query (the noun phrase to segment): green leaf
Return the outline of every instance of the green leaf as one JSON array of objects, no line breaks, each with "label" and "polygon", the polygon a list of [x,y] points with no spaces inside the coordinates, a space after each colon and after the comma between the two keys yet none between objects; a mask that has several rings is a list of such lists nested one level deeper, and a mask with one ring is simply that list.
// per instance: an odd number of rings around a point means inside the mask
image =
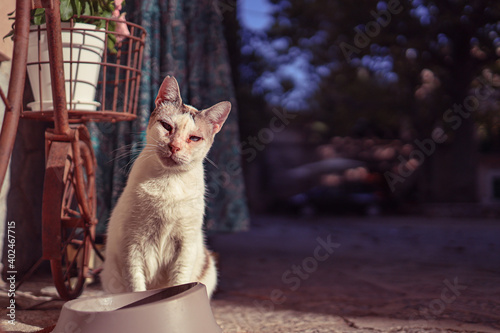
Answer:
[{"label": "green leaf", "polygon": [[9,37],[12,37],[14,34],[14,30],[11,30],[8,34],[3,37],[3,39],[5,39]]},{"label": "green leaf", "polygon": [[103,17],[107,18],[111,18],[112,16],[112,12],[111,12],[106,11],[102,12],[100,16]]},{"label": "green leaf", "polygon": [[77,17],[80,17],[82,13],[82,2],[80,1],[75,1],[75,15],[76,13]]},{"label": "green leaf", "polygon": [[89,16],[91,16],[91,6],[89,2],[85,1],[83,7],[82,15]]},{"label": "green leaf", "polygon": [[45,23],[45,9],[43,8],[39,8],[35,10],[33,16],[33,24],[38,25]]},{"label": "green leaf", "polygon": [[107,46],[110,53],[111,54],[116,54],[117,52],[116,47],[115,49],[116,40],[116,36],[112,34],[108,34]]},{"label": "green leaf", "polygon": [[61,0],[60,8],[61,20],[62,21],[69,21],[74,14],[73,8],[70,0]]}]

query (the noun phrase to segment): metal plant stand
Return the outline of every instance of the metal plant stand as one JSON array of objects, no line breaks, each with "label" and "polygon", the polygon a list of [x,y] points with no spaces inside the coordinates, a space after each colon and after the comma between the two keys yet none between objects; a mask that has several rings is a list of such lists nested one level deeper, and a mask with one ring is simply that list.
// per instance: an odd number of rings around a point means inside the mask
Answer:
[{"label": "metal plant stand", "polygon": [[[83,290],[85,280],[88,276],[91,251],[95,250],[96,204],[96,194],[95,173],[96,163],[89,133],[85,124],[89,121],[107,121],[112,122],[135,119],[140,79],[141,75],[140,68],[145,37],[144,28],[126,21],[131,34],[116,45],[117,53],[112,55],[106,48],[102,57],[98,96],[99,106],[95,111],[80,110],[66,99],[65,85],[74,86],[72,80],[64,77],[64,63],[72,65],[86,60],[67,60],[63,58],[61,35],[62,30],[74,31],[74,24],[71,20],[69,28],[61,28],[59,0],[17,0],[13,57],[9,88],[6,96],[0,89],[0,96],[7,107],[0,136],[0,186],[3,182],[15,139],[19,118],[53,122],[54,128],[45,132],[46,170],[44,184],[42,215],[42,260],[50,260],[53,280],[60,297],[66,300],[78,297]],[[42,102],[40,111],[23,110],[23,95],[27,66],[40,66],[49,63],[53,101],[50,110],[45,110]],[[28,63],[27,58],[32,2],[35,8],[45,8],[47,39],[50,61]],[[107,18],[82,17],[89,20],[95,19],[106,20],[106,45],[109,37],[117,33],[109,30],[110,24],[117,19]],[[34,31],[43,29],[39,27]]]}]

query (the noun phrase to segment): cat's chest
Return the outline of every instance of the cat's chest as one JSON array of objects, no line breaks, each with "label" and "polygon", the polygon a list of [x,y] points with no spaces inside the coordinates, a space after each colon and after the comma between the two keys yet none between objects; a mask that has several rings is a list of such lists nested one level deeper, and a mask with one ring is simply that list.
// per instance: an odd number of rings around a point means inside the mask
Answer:
[{"label": "cat's chest", "polygon": [[203,184],[199,184],[204,180],[185,179],[178,177],[164,177],[166,178],[152,179],[141,182],[136,189],[138,195],[144,197],[145,199],[158,200],[174,200],[176,201],[192,197],[203,195]]},{"label": "cat's chest", "polygon": [[178,211],[182,212],[195,211],[204,211],[204,185],[203,178],[187,177],[164,177],[157,179],[150,179],[137,184],[133,192],[136,199],[134,206],[147,212],[163,215],[164,214],[170,215]]}]

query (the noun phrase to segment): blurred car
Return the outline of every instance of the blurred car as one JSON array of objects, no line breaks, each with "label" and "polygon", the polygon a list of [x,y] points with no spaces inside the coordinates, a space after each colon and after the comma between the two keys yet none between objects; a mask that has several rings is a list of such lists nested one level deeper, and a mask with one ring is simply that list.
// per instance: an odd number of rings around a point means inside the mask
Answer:
[{"label": "blurred car", "polygon": [[384,203],[384,194],[369,183],[357,183],[346,183],[336,186],[328,186],[320,185],[313,187],[306,191],[296,194],[290,198],[289,203],[295,211],[305,216],[311,216],[320,213],[332,213],[349,214],[349,213],[373,216],[379,215],[382,211]]},{"label": "blurred car", "polygon": [[388,197],[383,185],[383,178],[378,172],[370,172],[363,161],[343,158],[331,158],[317,162],[305,164],[288,171],[287,178],[297,184],[303,184],[299,192],[288,198],[288,203],[294,211],[298,212],[302,215],[313,215],[317,213],[351,213],[367,215],[380,215]]}]

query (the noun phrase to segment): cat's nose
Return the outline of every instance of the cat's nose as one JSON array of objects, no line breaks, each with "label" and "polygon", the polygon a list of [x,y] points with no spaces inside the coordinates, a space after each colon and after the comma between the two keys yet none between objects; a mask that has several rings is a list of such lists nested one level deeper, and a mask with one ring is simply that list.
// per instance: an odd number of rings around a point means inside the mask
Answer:
[{"label": "cat's nose", "polygon": [[171,152],[174,153],[178,152],[180,149],[180,148],[173,144],[169,144],[168,146],[169,146]]}]

